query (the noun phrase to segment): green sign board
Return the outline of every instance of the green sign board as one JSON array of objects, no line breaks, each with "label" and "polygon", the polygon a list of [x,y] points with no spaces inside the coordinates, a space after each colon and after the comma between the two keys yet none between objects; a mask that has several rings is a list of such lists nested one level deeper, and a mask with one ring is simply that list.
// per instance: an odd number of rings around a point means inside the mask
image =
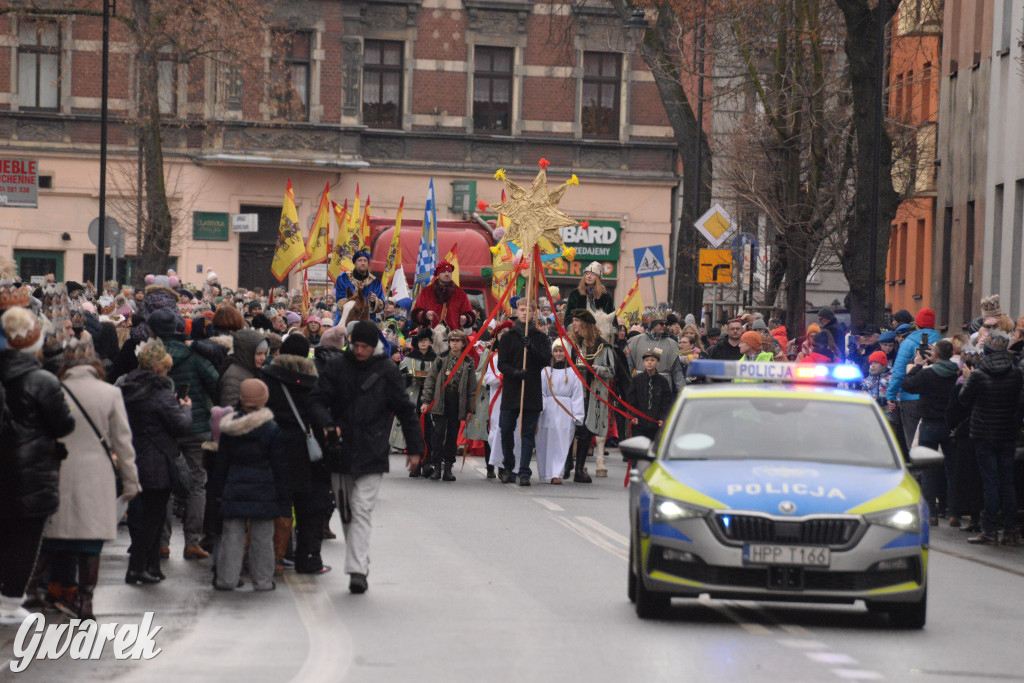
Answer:
[{"label": "green sign board", "polygon": [[613,220],[594,219],[589,221],[589,227],[576,226],[564,227],[560,229],[563,240],[567,247],[574,247],[576,251],[576,259],[580,261],[607,261],[618,262],[620,255],[620,242],[621,222]]},{"label": "green sign board", "polygon": [[193,239],[209,241],[228,241],[230,232],[230,217],[229,213],[209,212],[193,212]]}]

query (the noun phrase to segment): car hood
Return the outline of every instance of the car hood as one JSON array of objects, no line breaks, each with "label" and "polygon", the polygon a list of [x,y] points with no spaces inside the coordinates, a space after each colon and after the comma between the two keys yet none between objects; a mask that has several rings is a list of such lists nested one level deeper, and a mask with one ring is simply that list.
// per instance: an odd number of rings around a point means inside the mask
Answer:
[{"label": "car hood", "polygon": [[911,504],[917,501],[918,494],[911,478],[901,469],[776,460],[701,460],[659,461],[654,464],[648,481],[654,493],[675,497],[708,507],[750,510],[776,515],[781,513],[796,516],[815,514],[863,513]]}]

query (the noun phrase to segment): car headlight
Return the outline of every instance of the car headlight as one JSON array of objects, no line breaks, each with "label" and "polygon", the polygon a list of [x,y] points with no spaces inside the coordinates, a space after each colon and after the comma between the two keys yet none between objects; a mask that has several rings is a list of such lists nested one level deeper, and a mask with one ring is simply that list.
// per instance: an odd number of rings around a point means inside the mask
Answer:
[{"label": "car headlight", "polygon": [[689,518],[704,517],[708,510],[705,508],[674,500],[660,497],[655,497],[652,507],[652,520],[656,523],[662,523],[675,521]]},{"label": "car headlight", "polygon": [[915,505],[891,509],[876,513],[865,515],[867,523],[883,526],[910,533],[919,533],[921,529],[921,518],[918,507]]}]

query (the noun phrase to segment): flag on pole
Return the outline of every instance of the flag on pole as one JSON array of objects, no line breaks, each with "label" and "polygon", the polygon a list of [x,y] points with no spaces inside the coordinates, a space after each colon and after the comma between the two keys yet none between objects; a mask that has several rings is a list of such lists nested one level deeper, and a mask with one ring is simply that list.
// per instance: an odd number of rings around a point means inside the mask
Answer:
[{"label": "flag on pole", "polygon": [[630,325],[637,324],[640,322],[643,310],[643,304],[639,289],[640,277],[628,291],[622,303],[617,310],[616,315],[619,319],[627,320]]},{"label": "flag on pole", "polygon": [[397,301],[400,301],[407,298],[411,298],[406,277],[404,271],[403,265],[399,262],[391,287],[389,295]]},{"label": "flag on pole", "polygon": [[286,191],[279,228],[279,235],[271,267],[272,273],[279,282],[283,282],[294,267],[307,257],[306,249],[298,223],[297,210],[295,204],[292,184],[289,178]]},{"label": "flag on pole", "polygon": [[360,236],[361,246],[368,249],[370,245],[370,226],[369,222],[370,218],[370,198],[368,194],[363,214],[362,221],[360,228]]},{"label": "flag on pole", "polygon": [[381,278],[382,289],[386,293],[390,292],[390,285],[395,274],[396,269],[401,262],[400,233],[401,223],[404,205],[404,197],[402,197],[397,212],[395,220],[394,233],[390,244],[385,263],[384,271]]},{"label": "flag on pole", "polygon": [[460,268],[458,259],[457,248],[458,244],[456,242],[445,257],[445,261],[451,264],[454,268],[452,275],[452,280],[456,286],[460,286]]},{"label": "flag on pole", "polygon": [[338,233],[333,245],[327,273],[331,282],[335,282],[345,269],[345,251],[347,247],[348,239],[348,202],[346,198],[344,207],[340,207],[336,202],[332,202],[332,206],[335,216],[335,220],[338,227]]},{"label": "flag on pole", "polygon": [[421,238],[418,255],[414,284],[414,298],[418,296],[420,290],[430,282],[435,268],[438,248],[437,240],[436,212],[433,179],[430,179],[425,208]]},{"label": "flag on pole", "polygon": [[330,186],[329,181],[325,186],[321,197],[318,209],[312,221],[306,244],[307,258],[297,268],[301,270],[326,262],[330,255],[330,217],[331,211]]},{"label": "flag on pole", "polygon": [[[359,248],[361,235],[360,230],[360,223],[361,219],[360,210],[359,189],[357,184],[357,190],[355,199],[354,210],[349,216],[348,229],[348,241],[343,254],[344,258],[342,264],[344,270],[349,271],[353,270],[352,257]],[[367,212],[369,208],[369,201],[367,201]]]}]

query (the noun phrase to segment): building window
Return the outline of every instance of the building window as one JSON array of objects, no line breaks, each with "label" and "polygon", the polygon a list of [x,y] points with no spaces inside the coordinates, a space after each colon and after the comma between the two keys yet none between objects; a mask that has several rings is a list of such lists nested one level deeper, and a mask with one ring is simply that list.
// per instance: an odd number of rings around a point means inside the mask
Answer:
[{"label": "building window", "polygon": [[158,97],[159,113],[166,116],[172,116],[176,114],[177,70],[177,64],[173,56],[169,54],[161,54],[157,62]]},{"label": "building window", "polygon": [[224,113],[240,114],[242,110],[244,81],[241,66],[225,64],[221,66],[218,88],[218,101]]},{"label": "building window", "polygon": [[20,22],[19,31],[18,64],[18,102],[20,107],[40,109],[58,109],[60,99],[60,30],[58,24],[51,22],[27,22]]},{"label": "building window", "polygon": [[584,136],[606,138],[617,138],[619,133],[619,94],[621,75],[621,55],[616,53],[585,52],[581,115],[582,128]]},{"label": "building window", "polygon": [[274,31],[272,35],[274,55],[271,65],[271,117],[295,121],[308,121],[311,63],[311,50],[312,34],[308,32],[288,31]]},{"label": "building window", "polygon": [[509,132],[511,117],[511,98],[513,78],[513,48],[475,47],[474,97],[473,119],[475,131]]},{"label": "building window", "polygon": [[363,83],[362,93],[363,101],[362,111],[364,125],[383,128],[401,128],[402,96],[403,56],[404,43],[397,41],[366,40],[364,46]]}]

